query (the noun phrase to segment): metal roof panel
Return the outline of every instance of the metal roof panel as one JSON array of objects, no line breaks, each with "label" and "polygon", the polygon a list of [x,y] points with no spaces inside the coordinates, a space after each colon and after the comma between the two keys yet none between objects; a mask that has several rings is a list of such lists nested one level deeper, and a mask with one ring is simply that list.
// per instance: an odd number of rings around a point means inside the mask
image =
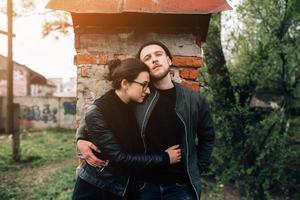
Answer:
[{"label": "metal roof panel", "polygon": [[231,9],[230,5],[228,4],[226,0],[162,0],[50,0],[47,6],[47,8],[58,10],[62,10],[70,12],[79,13],[122,13],[126,12],[143,13],[159,13],[182,14],[203,14],[219,12]]}]

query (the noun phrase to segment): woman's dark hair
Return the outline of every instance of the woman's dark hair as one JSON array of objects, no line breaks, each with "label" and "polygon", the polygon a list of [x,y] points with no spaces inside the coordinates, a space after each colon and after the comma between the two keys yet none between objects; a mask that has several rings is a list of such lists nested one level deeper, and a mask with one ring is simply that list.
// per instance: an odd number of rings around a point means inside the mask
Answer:
[{"label": "woman's dark hair", "polygon": [[140,59],[140,54],[143,49],[148,46],[153,45],[157,45],[161,47],[165,52],[168,57],[172,60],[172,56],[169,50],[162,42],[156,41],[150,41],[145,43],[140,47],[140,48],[137,54],[137,58]]},{"label": "woman's dark hair", "polygon": [[134,58],[130,58],[123,60],[117,59],[109,61],[108,65],[109,69],[109,73],[107,77],[107,80],[112,81],[112,86],[114,89],[118,89],[121,87],[121,83],[124,78],[130,82],[131,82],[135,79],[136,79],[138,75],[142,72],[149,72],[148,66],[138,59]]}]

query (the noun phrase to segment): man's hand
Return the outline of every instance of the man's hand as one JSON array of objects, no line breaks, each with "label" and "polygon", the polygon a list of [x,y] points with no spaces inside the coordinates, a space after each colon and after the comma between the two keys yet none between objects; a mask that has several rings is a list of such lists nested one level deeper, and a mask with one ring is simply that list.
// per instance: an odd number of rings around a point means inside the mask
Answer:
[{"label": "man's hand", "polygon": [[96,157],[92,151],[93,150],[97,152],[101,152],[100,151],[97,147],[97,146],[90,142],[85,140],[78,140],[76,146],[77,144],[77,149],[79,150],[82,155],[83,159],[84,159],[92,166],[96,167],[100,167],[107,166],[108,162],[109,161],[104,161]]}]

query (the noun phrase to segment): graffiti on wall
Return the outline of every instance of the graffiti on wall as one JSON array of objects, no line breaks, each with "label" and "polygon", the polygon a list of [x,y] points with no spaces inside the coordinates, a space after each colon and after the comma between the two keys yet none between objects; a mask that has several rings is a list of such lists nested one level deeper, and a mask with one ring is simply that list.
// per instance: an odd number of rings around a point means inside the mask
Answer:
[{"label": "graffiti on wall", "polygon": [[64,114],[65,115],[69,115],[67,114],[71,115],[75,115],[76,113],[76,102],[72,101],[74,102],[63,102]]},{"label": "graffiti on wall", "polygon": [[45,104],[42,109],[39,105],[27,106],[21,105],[20,112],[20,119],[23,119],[31,121],[42,121],[45,123],[51,122],[56,123],[57,123],[57,119],[56,115],[58,112],[57,108],[52,108],[51,110],[50,104]]}]

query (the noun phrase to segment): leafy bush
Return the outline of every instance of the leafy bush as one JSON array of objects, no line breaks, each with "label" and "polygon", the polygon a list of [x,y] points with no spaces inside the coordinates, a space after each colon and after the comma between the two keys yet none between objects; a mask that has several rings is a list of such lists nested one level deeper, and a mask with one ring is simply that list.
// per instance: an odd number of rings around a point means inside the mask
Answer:
[{"label": "leafy bush", "polygon": [[[300,152],[299,140],[300,114],[300,72],[299,68],[300,58],[300,36],[299,32],[300,22],[300,2],[296,0],[282,1],[268,0],[264,1],[254,0],[244,0],[238,9],[238,17],[241,23],[239,28],[232,35],[231,41],[233,45],[231,52],[232,60],[226,63],[223,55],[220,37],[220,16],[216,15],[212,21],[204,51],[209,77],[208,81],[212,107],[217,128],[217,141],[213,156],[213,160],[211,174],[225,182],[235,183],[239,189],[242,196],[255,199],[269,199],[274,195],[290,199],[299,199],[300,193],[300,162],[299,158]],[[255,103],[254,99],[259,99],[260,103]]]}]

